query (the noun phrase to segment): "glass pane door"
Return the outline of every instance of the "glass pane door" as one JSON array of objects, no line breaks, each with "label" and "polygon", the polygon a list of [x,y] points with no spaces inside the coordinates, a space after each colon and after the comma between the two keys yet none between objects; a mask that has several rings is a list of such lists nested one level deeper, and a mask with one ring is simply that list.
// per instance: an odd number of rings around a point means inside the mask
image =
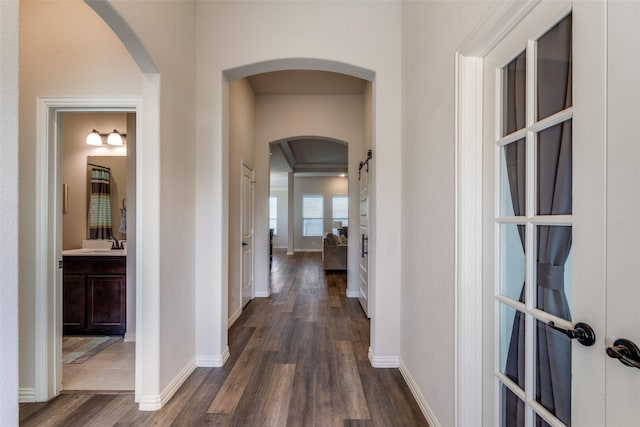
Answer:
[{"label": "glass pane door", "polygon": [[572,167],[572,17],[569,13],[536,38],[529,40],[497,71],[499,113],[495,141],[497,165],[496,170],[497,193],[495,230],[496,266],[495,301],[496,311],[496,394],[499,398],[499,419],[502,426],[524,426],[571,425],[571,342],[567,337],[546,325],[551,321],[566,327],[571,327]]}]

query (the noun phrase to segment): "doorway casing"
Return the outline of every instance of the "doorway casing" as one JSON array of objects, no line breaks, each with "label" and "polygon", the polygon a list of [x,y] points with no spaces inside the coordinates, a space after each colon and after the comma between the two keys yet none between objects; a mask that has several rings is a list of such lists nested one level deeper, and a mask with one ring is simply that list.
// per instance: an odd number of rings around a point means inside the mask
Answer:
[{"label": "doorway casing", "polygon": [[[36,152],[36,245],[35,357],[35,401],[45,401],[59,394],[61,390],[62,372],[62,276],[58,263],[62,258],[62,185],[60,112],[117,112],[136,113],[136,140],[141,142],[142,97],[39,97],[37,101]],[[142,332],[142,236],[141,219],[144,214],[142,205],[136,199],[135,268],[136,298],[136,329]],[[142,336],[141,332],[137,336],[135,381],[136,401],[139,401],[141,380]],[[140,188],[142,179],[141,144],[136,146],[136,188]]]},{"label": "doorway casing", "polygon": [[483,68],[483,57],[525,16],[538,4],[540,0],[527,0],[522,2],[496,2],[478,26],[466,38],[456,52],[455,63],[455,110],[456,124],[455,165],[456,169],[455,198],[455,329],[455,426],[473,425],[482,419],[483,325],[482,240],[482,200]]}]

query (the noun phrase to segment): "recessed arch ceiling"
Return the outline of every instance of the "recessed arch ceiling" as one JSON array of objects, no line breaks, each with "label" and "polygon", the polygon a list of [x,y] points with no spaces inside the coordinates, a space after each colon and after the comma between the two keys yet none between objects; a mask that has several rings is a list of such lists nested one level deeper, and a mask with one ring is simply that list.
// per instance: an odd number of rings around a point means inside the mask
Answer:
[{"label": "recessed arch ceiling", "polygon": [[342,142],[318,138],[300,138],[298,139],[286,140],[270,143],[271,155],[271,169],[274,171],[290,171],[295,173],[308,172],[319,172],[346,173],[348,169],[348,148],[347,144]]}]

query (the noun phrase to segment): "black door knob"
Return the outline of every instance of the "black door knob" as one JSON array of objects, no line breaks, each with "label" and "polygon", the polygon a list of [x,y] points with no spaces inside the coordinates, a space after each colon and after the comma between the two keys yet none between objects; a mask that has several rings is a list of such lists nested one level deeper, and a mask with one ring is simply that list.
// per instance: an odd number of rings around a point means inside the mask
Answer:
[{"label": "black door knob", "polygon": [[552,320],[546,324],[553,329],[563,333],[571,339],[576,339],[581,344],[585,346],[592,346],[596,341],[596,336],[594,330],[587,324],[583,322],[576,323],[573,329],[565,329],[556,325]]},{"label": "black door knob", "polygon": [[640,369],[640,350],[635,344],[635,343],[627,339],[622,338],[615,341],[611,347],[607,347],[606,351],[608,356],[619,360],[623,364],[630,367],[634,367]]}]

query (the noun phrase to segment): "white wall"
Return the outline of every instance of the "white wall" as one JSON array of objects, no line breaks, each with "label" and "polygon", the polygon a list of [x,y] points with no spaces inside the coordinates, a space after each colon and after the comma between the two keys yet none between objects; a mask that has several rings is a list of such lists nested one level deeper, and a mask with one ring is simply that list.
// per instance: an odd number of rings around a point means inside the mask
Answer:
[{"label": "white wall", "polygon": [[0,156],[0,192],[2,199],[0,206],[0,236],[0,284],[0,337],[0,372],[2,376],[0,383],[0,426],[18,426],[18,299],[18,261],[16,256],[18,249],[18,107],[19,100],[18,93],[19,78],[18,71],[18,33],[19,5],[18,1],[1,1],[0,6],[0,94],[0,130],[2,137]]},{"label": "white wall", "polygon": [[332,231],[332,196],[337,195],[348,195],[348,179],[340,177],[302,177],[296,176],[294,179],[294,216],[293,221],[294,233],[295,251],[322,251],[322,236],[318,237],[306,237],[302,235],[302,203],[303,195],[322,195],[324,202],[323,206],[324,210],[323,232],[323,236]]},{"label": "white wall", "polygon": [[454,302],[454,190],[455,174],[454,151],[454,83],[455,79],[454,54],[457,47],[487,10],[489,2],[403,2],[403,142],[402,165],[403,176],[402,265],[401,357],[404,367],[410,374],[442,426],[454,426],[454,325],[455,321]]},{"label": "white wall", "polygon": [[[150,290],[150,306],[147,310],[145,297],[144,321],[142,325],[145,341],[156,347],[158,359],[153,353],[150,365],[145,359],[145,373],[151,378],[157,375],[157,384],[142,391],[150,397],[148,408],[152,408],[162,392],[173,388],[195,365],[196,306],[195,273],[196,254],[195,249],[196,226],[195,221],[196,191],[195,151],[196,47],[196,2],[152,0],[143,2],[113,1],[113,5],[130,26],[151,56],[159,71],[159,122],[156,131],[159,136],[159,147],[145,147],[150,141],[137,141],[144,158],[140,161],[148,167],[147,171],[157,176],[159,185],[148,182],[139,191],[141,204],[150,193],[154,195],[151,201],[155,207],[155,194],[159,197],[158,213],[155,218],[159,223],[143,221],[145,226],[158,233],[157,240],[149,238],[150,250],[149,268],[152,280],[158,286]],[[216,167],[208,161],[207,168]]]},{"label": "white wall", "polygon": [[[119,147],[105,145],[101,146],[86,145],[86,136],[93,128],[102,133],[109,133],[115,129],[122,133],[127,133],[126,113],[94,113],[68,112],[62,114],[62,182],[67,185],[68,201],[68,209],[63,214],[63,250],[80,248],[84,239],[88,239],[87,230],[89,185],[88,180],[88,156],[112,156],[116,157],[127,156],[127,146]],[[124,157],[118,164],[121,170],[115,170],[115,165],[111,165],[112,179],[111,185],[112,221],[114,235],[119,239],[126,239],[128,235],[118,232],[121,222],[120,212],[122,199],[127,193],[127,178],[126,161]],[[101,165],[110,167],[110,165],[101,163]]]},{"label": "white wall", "polygon": [[241,197],[242,193],[241,166],[243,160],[252,165],[255,163],[255,97],[251,86],[248,80],[245,78],[229,82],[229,206],[228,211],[229,225],[229,236],[228,247],[229,267],[228,312],[229,318],[236,316],[242,308],[241,248],[242,239],[241,234]]},{"label": "white wall", "polygon": [[43,1],[35,0],[20,2],[20,91],[19,130],[20,138],[19,169],[20,219],[18,227],[20,238],[19,247],[20,307],[19,314],[20,336],[20,387],[25,396],[32,396],[35,383],[35,304],[36,214],[35,208],[36,181],[36,147],[35,142],[36,96],[112,96],[116,94],[126,96],[141,96],[141,74],[138,68],[120,42],[100,18],[81,1]]},{"label": "white wall", "polygon": [[[226,224],[227,179],[226,86],[223,71],[262,61],[285,59],[279,66],[287,68],[286,61],[296,62],[293,58],[314,58],[330,61],[337,72],[346,68],[344,63],[375,72],[375,91],[374,146],[379,155],[377,199],[386,201],[377,212],[378,224],[389,224],[400,219],[400,157],[399,146],[401,134],[401,6],[399,2],[248,2],[220,1],[198,3],[197,23],[198,38],[198,92],[197,107],[199,114],[197,137],[197,175],[198,191],[197,222],[198,233],[196,278],[198,285],[198,300],[203,302],[198,311],[198,322],[209,326],[210,334],[198,334],[198,352],[220,355],[227,344],[224,309],[218,304],[205,305],[204,301],[226,301],[225,289],[227,281],[226,261],[227,235],[224,231]],[[379,257],[386,261],[376,269],[378,305],[374,300],[374,318],[372,322],[372,346],[375,355],[396,357],[399,353],[399,315],[400,291],[395,285],[400,274],[400,235],[394,230],[380,226],[377,232]],[[258,146],[256,164],[267,163],[268,147],[265,143],[264,148]],[[256,239],[257,248],[266,251],[266,235],[262,241]],[[268,195],[268,189],[257,189],[256,193]],[[322,66],[319,61],[309,60],[317,66]]]}]

